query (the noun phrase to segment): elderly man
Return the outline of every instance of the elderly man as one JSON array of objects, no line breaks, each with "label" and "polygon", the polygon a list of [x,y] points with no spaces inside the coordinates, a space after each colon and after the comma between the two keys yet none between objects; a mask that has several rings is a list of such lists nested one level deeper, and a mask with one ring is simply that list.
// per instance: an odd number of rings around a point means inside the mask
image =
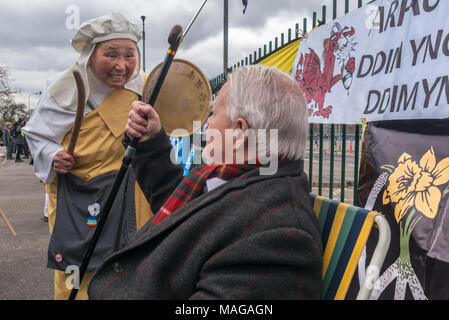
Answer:
[{"label": "elderly man", "polygon": [[[134,102],[126,130],[127,136],[140,138],[134,165],[141,188],[149,198],[153,212],[158,212],[126,247],[108,258],[90,282],[88,292],[90,299],[319,299],[321,288],[322,247],[318,223],[312,210],[307,189],[307,178],[303,170],[303,160],[307,130],[306,105],[302,92],[289,76],[272,67],[252,66],[239,69],[232,73],[216,99],[212,116],[208,119],[207,144],[202,154],[207,164],[193,170],[183,179],[181,167],[170,161],[171,146],[154,108],[141,102]],[[278,138],[267,149],[259,138],[263,135],[250,132],[268,129],[266,136]],[[261,172],[277,160],[274,172],[265,175]],[[256,137],[256,152],[251,150],[251,135]],[[264,158],[260,150],[266,151]]]}]

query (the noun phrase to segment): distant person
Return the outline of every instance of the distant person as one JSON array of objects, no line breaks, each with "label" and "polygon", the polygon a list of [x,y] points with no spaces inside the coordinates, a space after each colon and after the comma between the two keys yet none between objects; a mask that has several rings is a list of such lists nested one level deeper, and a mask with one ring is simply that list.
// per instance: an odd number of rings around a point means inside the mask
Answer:
[{"label": "distant person", "polygon": [[[24,157],[22,158],[27,159],[31,157],[31,153],[28,145],[26,136],[22,133],[22,134],[24,138],[23,149]],[[22,127],[24,127],[26,126],[26,122],[24,121],[23,120]]]},{"label": "distant person", "polygon": [[24,121],[23,119],[19,119],[19,121],[15,123],[12,129],[13,134],[14,138],[14,142],[16,147],[16,153],[15,162],[23,162],[23,161],[20,156],[20,155],[25,153],[24,152],[23,146],[25,142],[24,138],[24,134],[22,133],[22,129],[24,125]]},{"label": "distant person", "polygon": [[9,160],[13,160],[13,155],[12,157],[13,152],[14,142],[13,143],[13,138],[11,135],[10,131],[13,125],[13,123],[9,122],[7,122],[5,126],[2,131],[3,131],[2,140],[6,148],[6,159]]}]

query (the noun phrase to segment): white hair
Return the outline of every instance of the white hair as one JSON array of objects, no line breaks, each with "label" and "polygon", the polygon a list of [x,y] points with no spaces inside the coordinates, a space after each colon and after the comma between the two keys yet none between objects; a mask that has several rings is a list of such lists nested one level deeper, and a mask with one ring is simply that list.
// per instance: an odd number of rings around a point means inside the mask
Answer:
[{"label": "white hair", "polygon": [[227,117],[234,125],[239,117],[244,118],[251,129],[278,129],[278,154],[289,159],[304,159],[308,126],[306,101],[302,91],[294,79],[287,74],[274,67],[258,65],[240,67],[228,76],[228,81],[230,85],[229,101],[227,109]]}]

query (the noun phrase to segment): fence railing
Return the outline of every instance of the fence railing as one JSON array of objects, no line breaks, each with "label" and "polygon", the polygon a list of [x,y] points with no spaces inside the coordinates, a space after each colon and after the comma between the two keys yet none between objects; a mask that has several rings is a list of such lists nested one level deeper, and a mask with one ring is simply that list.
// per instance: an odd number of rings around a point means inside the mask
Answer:
[{"label": "fence railing", "polygon": [[[317,124],[310,124],[309,129],[307,155],[305,160],[309,181],[309,191],[332,199],[337,198],[342,202],[356,202],[359,171],[360,147],[361,125]],[[257,63],[270,55],[275,51],[300,38],[308,29],[308,20],[304,17],[301,30],[297,22],[293,31],[290,27],[286,34],[282,34],[263,46],[232,66],[227,68],[228,73],[242,66]],[[213,92],[226,80],[226,75],[222,73],[209,81]],[[326,6],[322,5],[322,17],[319,22],[315,11],[312,15],[312,28],[319,23],[326,24]],[[332,9],[332,19],[337,19],[337,0],[333,0]],[[348,14],[350,6],[350,0],[344,0],[344,12]],[[354,0],[358,8],[362,6],[362,0]]]}]

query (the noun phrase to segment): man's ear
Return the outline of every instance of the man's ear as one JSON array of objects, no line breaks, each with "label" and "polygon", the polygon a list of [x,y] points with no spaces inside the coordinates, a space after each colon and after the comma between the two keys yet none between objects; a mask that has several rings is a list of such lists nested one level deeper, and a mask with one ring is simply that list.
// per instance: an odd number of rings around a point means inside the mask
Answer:
[{"label": "man's ear", "polygon": [[[234,144],[234,151],[238,151],[239,150],[244,152],[245,149],[248,144],[248,131],[249,127],[247,121],[243,118],[238,118],[236,122],[235,129],[238,133],[237,136],[234,136],[235,141]],[[243,156],[243,154],[240,155]]]},{"label": "man's ear", "polygon": [[[248,134],[247,131],[249,128],[247,121],[243,118],[238,118],[236,122],[236,125],[237,129],[240,129],[240,131],[243,135],[242,139],[243,138],[245,142],[248,138]],[[239,138],[240,140],[240,136]]]}]

